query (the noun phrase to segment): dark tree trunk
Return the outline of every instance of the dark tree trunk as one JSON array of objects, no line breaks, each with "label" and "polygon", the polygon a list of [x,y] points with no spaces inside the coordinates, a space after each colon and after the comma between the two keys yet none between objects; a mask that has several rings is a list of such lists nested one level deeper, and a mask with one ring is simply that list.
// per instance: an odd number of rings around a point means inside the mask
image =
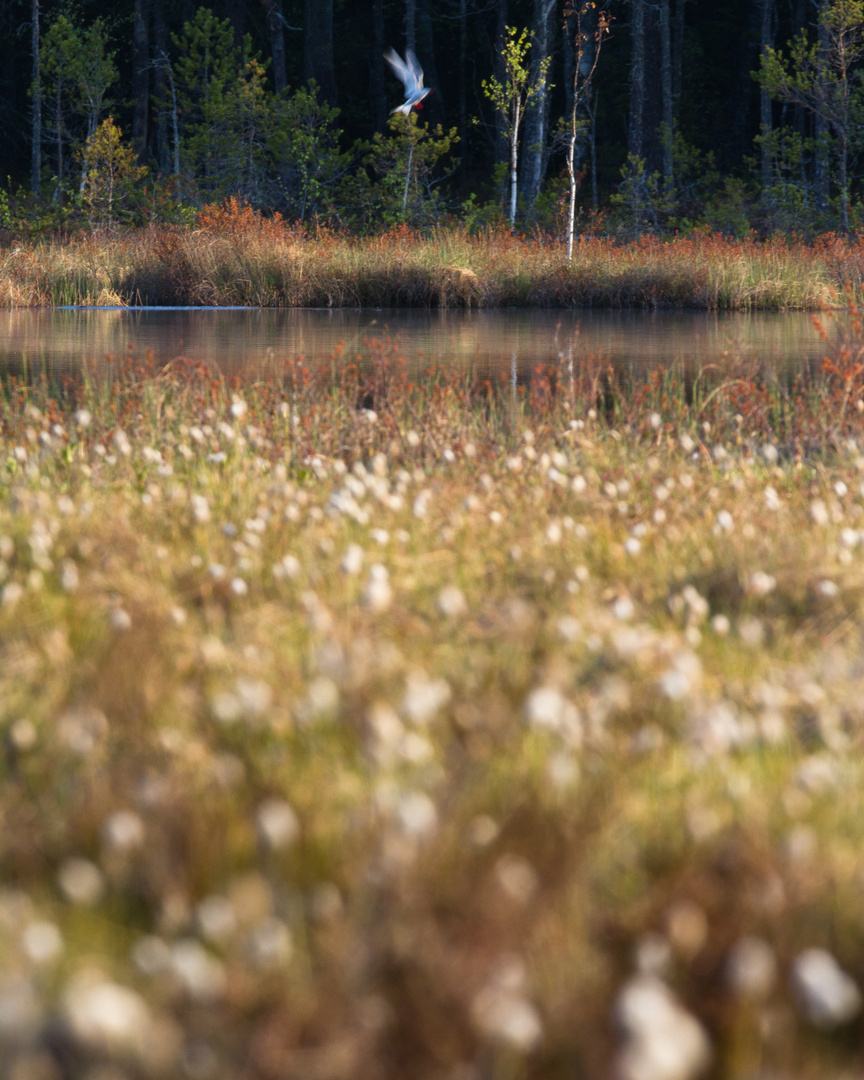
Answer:
[{"label": "dark tree trunk", "polygon": [[55,139],[57,183],[54,194],[54,201],[62,204],[62,183],[64,176],[63,131],[63,80],[58,74],[55,99]]},{"label": "dark tree trunk", "polygon": [[[495,34],[493,70],[496,79],[503,84],[505,80],[505,67],[502,52],[506,39],[506,28],[508,16],[508,0],[497,0],[495,14]],[[510,147],[504,123],[504,118],[496,109],[495,120],[495,160],[498,164],[509,161]],[[502,199],[506,198],[508,185],[506,177],[502,180],[501,193]]]},{"label": "dark tree trunk", "polygon": [[405,28],[406,50],[410,50],[416,53],[416,0],[406,0],[405,9]]},{"label": "dark tree trunk", "polygon": [[42,99],[40,61],[40,27],[39,23],[40,9],[39,0],[32,0],[31,7],[32,90],[31,143],[31,189],[37,196],[41,189],[41,153],[42,131]]},{"label": "dark tree trunk", "polygon": [[681,99],[683,76],[683,61],[685,26],[686,6],[687,0],[677,0],[674,17],[672,35],[672,91],[674,103],[678,103]]},{"label": "dark tree trunk", "polygon": [[662,159],[664,187],[667,193],[672,191],[674,184],[672,147],[674,128],[672,70],[670,0],[660,0],[659,15],[661,50],[661,85],[663,136],[662,141]]},{"label": "dark tree trunk", "polygon": [[264,0],[264,4],[271,43],[272,67],[274,86],[277,93],[281,93],[287,85],[287,73],[284,28],[285,21],[282,0]]},{"label": "dark tree trunk", "polygon": [[[760,57],[767,48],[773,45],[772,22],[772,12],[773,0],[761,0]],[[772,127],[772,111],[770,95],[766,87],[762,86],[760,90],[760,134],[763,138],[768,136]],[[767,203],[767,194],[770,186],[771,176],[771,164],[769,148],[764,141],[761,146],[761,179],[763,204]]]},{"label": "dark tree trunk", "polygon": [[132,90],[133,104],[132,127],[132,143],[139,162],[143,163],[147,160],[150,81],[149,54],[150,50],[149,29],[151,0],[135,0],[134,9],[132,52]]},{"label": "dark tree trunk", "polygon": [[[225,17],[230,21],[234,34],[235,41],[238,46],[242,43],[245,28],[243,0],[224,0],[224,9]],[[198,6],[204,6],[196,4],[196,10]]]},{"label": "dark tree trunk", "polygon": [[158,164],[159,171],[164,174],[171,173],[171,147],[168,131],[168,110],[164,103],[170,95],[164,59],[167,54],[168,40],[167,28],[165,20],[165,0],[153,0],[153,30],[155,62],[153,73],[153,97],[159,104],[154,123],[151,128],[151,154]]},{"label": "dark tree trunk", "polygon": [[383,55],[385,47],[385,32],[383,12],[383,0],[374,0],[372,11],[373,25],[373,36],[370,77],[370,97],[371,101],[373,126],[378,131],[383,130],[387,121],[387,106]]},{"label": "dark tree trunk", "polygon": [[[828,209],[830,193],[830,164],[827,140],[828,132],[828,125],[823,116],[815,115],[814,134],[816,138],[815,178],[815,188],[817,204],[820,211],[824,213]],[[818,35],[820,58],[824,62],[829,46],[829,39],[827,29],[820,22],[818,26]]]},{"label": "dark tree trunk", "polygon": [[469,142],[467,129],[468,125],[467,94],[467,0],[459,0],[459,46],[458,69],[458,125],[461,138],[460,145],[460,160],[463,171],[469,167],[469,157],[468,150]]},{"label": "dark tree trunk", "polygon": [[305,0],[304,43],[304,82],[314,78],[320,89],[321,99],[334,106],[337,102],[337,97],[333,50],[333,0]]},{"label": "dark tree trunk", "polygon": [[632,52],[631,57],[630,120],[628,144],[628,153],[640,158],[645,157],[645,137],[644,124],[645,102],[645,0],[632,0],[631,29]]},{"label": "dark tree trunk", "polygon": [[433,88],[434,92],[428,96],[422,104],[427,109],[430,124],[445,123],[445,93],[438,76],[435,54],[434,38],[428,0],[418,0],[418,39],[421,59],[420,63],[424,70],[424,85]]},{"label": "dark tree trunk", "polygon": [[[545,173],[548,157],[549,86],[550,77],[548,73],[526,112],[523,163],[522,190],[527,206],[532,207],[539,193]],[[533,21],[533,38],[530,56],[530,83],[536,86],[540,81],[542,62],[551,55],[553,43],[556,0],[534,0]]]}]

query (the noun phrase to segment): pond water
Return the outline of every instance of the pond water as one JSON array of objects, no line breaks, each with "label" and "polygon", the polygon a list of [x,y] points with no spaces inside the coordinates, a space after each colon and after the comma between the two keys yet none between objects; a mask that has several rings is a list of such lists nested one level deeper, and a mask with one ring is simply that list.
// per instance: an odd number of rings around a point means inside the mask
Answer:
[{"label": "pond water", "polygon": [[106,357],[143,356],[151,349],[160,366],[179,356],[218,365],[225,373],[265,373],[288,358],[328,364],[342,342],[342,356],[367,362],[378,341],[387,343],[417,369],[430,359],[489,371],[518,368],[521,372],[571,356],[575,361],[592,357],[611,364],[633,366],[682,363],[734,367],[740,360],[759,359],[785,368],[821,358],[826,349],[807,313],[725,314],[694,312],[500,310],[461,311],[124,308],[120,309],[20,309],[0,312],[0,367],[69,370],[88,360],[103,364]]}]

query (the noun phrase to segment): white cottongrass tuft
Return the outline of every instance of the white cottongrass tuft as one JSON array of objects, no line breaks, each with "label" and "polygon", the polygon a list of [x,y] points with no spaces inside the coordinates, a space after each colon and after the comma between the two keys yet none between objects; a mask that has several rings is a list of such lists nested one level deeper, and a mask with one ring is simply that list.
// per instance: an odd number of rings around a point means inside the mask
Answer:
[{"label": "white cottongrass tuft", "polygon": [[171,948],[171,972],[189,996],[195,1001],[211,1001],[218,998],[223,994],[226,984],[226,975],[223,964],[209,953],[200,942],[187,938],[176,942]]},{"label": "white cottongrass tuft", "polygon": [[396,802],[396,813],[397,819],[403,830],[410,835],[419,838],[424,838],[433,834],[437,828],[438,822],[438,814],[435,805],[429,796],[421,791],[410,791],[401,795]]},{"label": "white cottongrass tuft", "polygon": [[153,1019],[146,1001],[136,991],[92,973],[84,973],[73,979],[66,989],[63,999],[63,1016],[70,1035],[75,1043],[92,1052],[140,1060],[148,1058],[148,1043],[152,1037]]},{"label": "white cottongrass tuft", "polygon": [[653,975],[636,975],[627,982],[618,997],[615,1008],[616,1018],[625,1036],[625,1044],[618,1057],[616,1073],[620,1080],[691,1080],[707,1069],[711,1060],[711,1047],[703,1026],[681,1006],[667,986]]},{"label": "white cottongrass tuft", "polygon": [[142,846],[145,838],[145,827],[142,818],[132,810],[119,810],[108,816],[103,823],[101,833],[103,846],[109,851],[119,853],[125,853],[136,850]]},{"label": "white cottongrass tuft", "polygon": [[375,612],[385,612],[390,606],[393,599],[393,593],[387,569],[383,564],[377,563],[370,566],[370,574],[363,595],[363,601],[366,607]]},{"label": "white cottongrass tuft", "polygon": [[772,575],[761,570],[757,570],[750,575],[747,587],[747,591],[750,595],[758,597],[766,596],[776,588],[777,584],[776,578]]},{"label": "white cottongrass tuft", "polygon": [[539,883],[536,871],[528,860],[515,854],[504,854],[495,865],[495,872],[498,883],[506,895],[512,900],[521,905],[527,904],[536,893]]},{"label": "white cottongrass tuft", "polygon": [[122,608],[118,607],[113,609],[109,612],[108,619],[109,623],[115,632],[122,633],[131,629],[132,623],[131,616]]},{"label": "white cottongrass tuft", "polygon": [[38,966],[44,966],[54,963],[60,959],[64,951],[64,940],[59,928],[52,922],[44,920],[38,920],[30,923],[25,927],[21,935],[21,944],[25,954],[32,963]]},{"label": "white cottongrass tuft", "polygon": [[730,511],[724,509],[719,511],[716,517],[715,524],[715,532],[720,533],[731,533],[734,528],[734,519]]},{"label": "white cottongrass tuft", "polygon": [[128,457],[131,453],[132,447],[128,437],[123,429],[118,428],[113,437],[113,444],[116,452],[124,457]]},{"label": "white cottongrass tuft", "polygon": [[190,507],[193,520],[197,524],[207,524],[211,519],[211,513],[209,504],[207,499],[204,495],[198,494],[193,494],[190,499]]},{"label": "white cottongrass tuft", "polygon": [[432,678],[425,671],[415,670],[407,676],[405,694],[402,701],[401,710],[406,720],[414,724],[427,725],[441,709],[449,703],[452,693],[449,684],[443,678]]},{"label": "white cottongrass tuft", "polygon": [[257,833],[261,842],[268,850],[275,851],[284,850],[296,843],[300,835],[300,823],[295,812],[287,801],[277,798],[272,798],[263,802],[258,808],[255,816]]},{"label": "white cottongrass tuft", "polygon": [[536,1048],[543,1038],[542,1022],[536,1008],[519,992],[493,983],[483,988],[473,999],[471,1010],[472,1020],[479,1033],[487,1038],[507,1044],[515,1051],[525,1054]]},{"label": "white cottongrass tuft", "polygon": [[362,547],[355,543],[351,543],[347,549],[340,564],[341,570],[347,575],[354,576],[360,573],[362,569],[365,557]]},{"label": "white cottongrass tuft", "polygon": [[69,857],[60,866],[57,879],[61,891],[66,899],[72,904],[85,907],[92,907],[101,900],[105,887],[103,875],[97,866],[89,860],[79,857]]},{"label": "white cottongrass tuft", "polygon": [[420,519],[425,518],[428,514],[429,506],[432,496],[432,491],[425,489],[419,492],[415,498],[412,505],[412,512],[414,516]]},{"label": "white cottongrass tuft", "polygon": [[249,933],[244,943],[244,951],[250,966],[259,971],[271,971],[280,969],[288,963],[293,955],[294,947],[291,932],[283,921],[274,917],[268,917],[256,925]]},{"label": "white cottongrass tuft", "polygon": [[71,559],[66,558],[61,564],[60,575],[60,584],[63,591],[71,593],[77,589],[80,583],[80,576],[78,568],[75,562]]},{"label": "white cottongrass tuft", "polygon": [[702,668],[698,657],[692,652],[685,650],[680,650],[673,658],[671,665],[661,676],[659,680],[659,686],[663,693],[672,700],[681,700],[695,693],[701,685],[702,679]]},{"label": "white cottongrass tuft", "polygon": [[195,910],[195,922],[202,937],[206,940],[222,946],[233,938],[237,930],[238,921],[234,907],[226,897],[216,894],[211,894],[200,901]]},{"label": "white cottongrass tuft", "polygon": [[799,954],[792,965],[791,983],[807,1019],[816,1027],[830,1029],[849,1022],[860,1013],[862,1002],[861,992],[852,978],[842,970],[834,957],[824,949],[810,948]]},{"label": "white cottongrass tuft", "polygon": [[286,554],[278,563],[274,564],[272,572],[275,579],[287,578],[294,579],[298,577],[301,571],[301,565],[297,557],[292,554]]},{"label": "white cottongrass tuft", "polygon": [[455,619],[467,613],[468,605],[462,590],[456,585],[450,584],[441,589],[437,599],[437,606],[440,613],[447,618]]},{"label": "white cottongrass tuft", "polygon": [[748,936],[739,940],[731,950],[726,962],[726,980],[729,986],[736,995],[753,1000],[761,1000],[767,998],[775,985],[778,969],[778,963],[774,950],[764,939],[754,936]]},{"label": "white cottongrass tuft", "polygon": [[582,724],[578,709],[555,687],[541,686],[531,691],[526,699],[524,706],[524,715],[530,727],[540,730],[549,730],[565,734],[572,745],[579,746],[582,740]]}]

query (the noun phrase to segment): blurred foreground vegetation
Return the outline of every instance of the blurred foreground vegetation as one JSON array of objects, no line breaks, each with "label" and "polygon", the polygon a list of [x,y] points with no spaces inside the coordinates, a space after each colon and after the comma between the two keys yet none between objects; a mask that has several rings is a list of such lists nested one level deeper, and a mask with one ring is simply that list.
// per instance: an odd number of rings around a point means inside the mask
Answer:
[{"label": "blurred foreground vegetation", "polygon": [[67,377],[4,372],[0,402],[0,811],[0,1045],[6,1075],[24,1077],[485,1078],[617,1075],[628,1080],[716,1077],[846,1078],[864,1067],[860,988],[864,981],[861,650],[864,529],[864,388],[859,314],[826,322],[826,363],[798,376],[733,363],[727,371],[647,371],[626,375],[577,357],[511,386],[467,372],[410,368],[391,342],[371,342],[362,362],[279,362],[263,381],[226,380],[202,366],[129,357]]}]

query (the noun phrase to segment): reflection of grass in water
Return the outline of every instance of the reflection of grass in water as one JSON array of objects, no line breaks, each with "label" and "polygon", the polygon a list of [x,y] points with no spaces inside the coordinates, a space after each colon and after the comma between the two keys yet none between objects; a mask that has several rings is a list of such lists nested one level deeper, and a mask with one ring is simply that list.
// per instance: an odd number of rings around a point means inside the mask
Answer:
[{"label": "reflection of grass in water", "polygon": [[[861,1065],[853,988],[823,957],[838,994],[821,1014],[803,950],[820,947],[857,978],[864,961],[860,929],[861,765],[860,391],[855,330],[824,371],[786,387],[758,372],[658,372],[626,382],[599,367],[539,372],[516,389],[438,370],[414,385],[399,358],[376,344],[368,371],[340,364],[333,380],[296,364],[259,384],[228,384],[200,366],[120,363],[106,379],[3,386],[0,497],[0,717],[5,737],[0,928],[11,981],[0,992],[30,1014],[2,1044],[9,1068],[47,1070],[45,1044],[82,1069],[108,1061],[131,1074],[174,1075],[194,1057],[227,1076],[422,1076],[452,1072],[609,1075],[621,1047],[611,1018],[625,988],[631,1041],[618,1065],[650,1060],[661,1026],[639,1028],[640,1007],[659,1009],[691,1073],[707,1045],[722,1077],[768,1070],[803,1077]],[[662,981],[633,982],[636,967]]]},{"label": "reflection of grass in water", "polygon": [[0,303],[4,306],[122,303],[232,305],[287,307],[464,307],[505,306],[683,308],[715,310],[775,310],[814,309],[835,302],[847,281],[859,290],[862,278],[861,241],[830,236],[810,245],[773,240],[764,243],[699,234],[662,241],[647,237],[628,245],[597,237],[583,237],[572,265],[565,261],[561,244],[541,238],[519,239],[502,230],[474,237],[455,227],[422,236],[400,227],[374,238],[355,238],[227,211],[205,216],[199,229],[155,228],[113,236],[17,246],[0,258]]}]

